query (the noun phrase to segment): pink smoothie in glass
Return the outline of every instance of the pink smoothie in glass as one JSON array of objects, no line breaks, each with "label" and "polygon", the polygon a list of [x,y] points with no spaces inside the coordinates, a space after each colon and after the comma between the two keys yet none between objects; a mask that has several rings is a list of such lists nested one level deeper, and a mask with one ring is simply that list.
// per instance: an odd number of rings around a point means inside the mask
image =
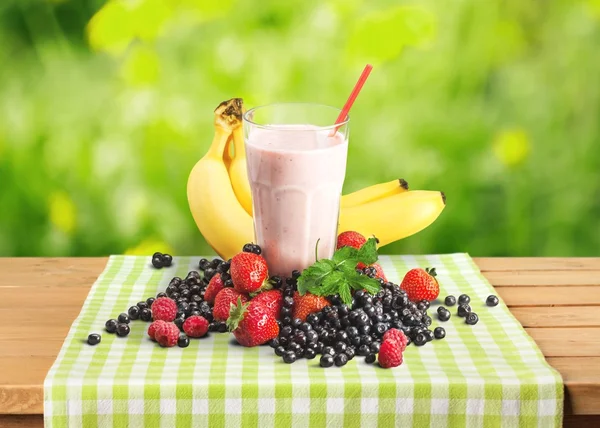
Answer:
[{"label": "pink smoothie in glass", "polygon": [[335,250],[341,193],[345,175],[348,141],[340,132],[330,137],[331,130],[324,130],[308,125],[271,125],[267,128],[255,128],[246,138],[246,149],[248,173],[252,192],[256,242],[262,247],[271,275],[290,276],[293,269],[302,270],[315,262],[315,249],[318,240],[318,258],[330,258]]}]

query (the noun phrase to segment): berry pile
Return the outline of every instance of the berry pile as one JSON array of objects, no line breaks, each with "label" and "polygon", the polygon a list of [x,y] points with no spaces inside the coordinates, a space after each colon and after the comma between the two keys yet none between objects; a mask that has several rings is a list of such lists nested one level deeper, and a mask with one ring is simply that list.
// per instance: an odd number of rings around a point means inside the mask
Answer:
[{"label": "berry pile", "polygon": [[151,261],[152,264],[155,268],[160,269],[164,267],[170,267],[172,264],[172,256],[169,254],[165,254],[158,252],[157,252],[153,254]]}]

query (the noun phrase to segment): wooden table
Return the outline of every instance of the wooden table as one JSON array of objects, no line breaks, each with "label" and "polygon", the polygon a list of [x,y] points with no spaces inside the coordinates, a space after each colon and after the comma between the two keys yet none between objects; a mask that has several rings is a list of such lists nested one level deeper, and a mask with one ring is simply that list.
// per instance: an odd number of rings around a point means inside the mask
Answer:
[{"label": "wooden table", "polygon": [[[561,373],[565,383],[565,427],[600,427],[600,258],[475,258],[477,264],[539,346],[550,364]],[[43,423],[43,381],[48,370],[55,359],[72,322],[78,314],[91,286],[105,267],[107,258],[0,258],[0,428],[41,427]]]}]

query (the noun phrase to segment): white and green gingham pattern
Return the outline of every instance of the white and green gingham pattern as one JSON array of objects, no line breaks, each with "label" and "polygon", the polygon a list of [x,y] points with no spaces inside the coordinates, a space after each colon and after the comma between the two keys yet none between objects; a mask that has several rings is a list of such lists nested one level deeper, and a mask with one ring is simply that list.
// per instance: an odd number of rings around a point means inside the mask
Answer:
[{"label": "white and green gingham pattern", "polygon": [[[436,266],[442,290],[441,295],[466,293],[471,296],[473,309],[481,318],[476,326],[466,325],[453,308],[450,322],[437,322],[436,301],[430,309],[435,325],[441,324],[447,331],[446,339],[433,341],[422,347],[408,346],[401,367],[386,370],[364,362],[364,358],[356,357],[343,368],[319,368],[319,358],[311,360],[302,359],[291,365],[286,364],[268,347],[244,348],[235,344],[229,334],[213,334],[208,338],[192,340],[188,348],[161,348],[147,338],[148,323],[132,321],[130,336],[122,338],[104,332],[104,323],[137,302],[164,290],[171,276],[184,276],[195,267],[198,257],[176,258],[173,268],[154,270],[149,263],[149,257],[113,256],[92,289],[44,383],[44,418],[46,427],[227,427],[231,426],[284,427],[363,426],[393,427],[556,427],[561,426],[563,409],[563,383],[558,373],[548,366],[538,348],[502,302],[495,309],[485,306],[485,298],[494,291],[467,254],[419,256],[382,256],[380,261],[389,280],[398,283],[406,271],[413,267]],[[93,348],[85,343],[88,333],[102,333],[102,342]]]}]

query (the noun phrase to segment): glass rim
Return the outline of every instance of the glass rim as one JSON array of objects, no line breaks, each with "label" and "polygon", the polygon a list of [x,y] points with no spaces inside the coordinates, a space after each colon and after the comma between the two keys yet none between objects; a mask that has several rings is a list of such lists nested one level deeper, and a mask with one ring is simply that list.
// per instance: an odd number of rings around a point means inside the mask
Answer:
[{"label": "glass rim", "polygon": [[350,117],[348,113],[345,118],[341,123],[324,126],[309,124],[315,128],[300,130],[296,128],[290,128],[286,129],[281,127],[282,124],[262,124],[249,119],[248,114],[267,107],[282,106],[302,106],[325,107],[337,111],[339,116],[339,113],[343,109],[325,104],[308,102],[275,102],[254,107],[243,113],[242,117],[244,122],[246,122],[254,126],[262,129],[271,130],[277,129],[279,131],[310,132],[314,132],[317,130],[330,130],[341,127],[348,124]]}]

